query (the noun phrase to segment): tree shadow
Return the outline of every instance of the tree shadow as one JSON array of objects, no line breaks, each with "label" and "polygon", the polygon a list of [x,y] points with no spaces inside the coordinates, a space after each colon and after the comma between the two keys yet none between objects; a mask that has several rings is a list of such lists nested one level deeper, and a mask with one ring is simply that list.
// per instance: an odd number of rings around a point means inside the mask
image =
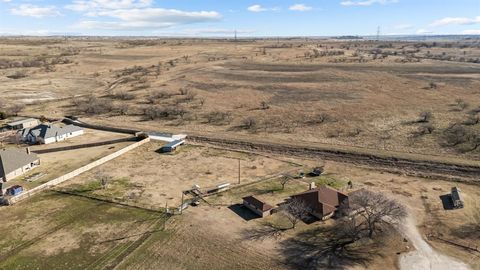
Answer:
[{"label": "tree shadow", "polygon": [[282,252],[287,263],[296,269],[342,269],[358,265],[365,266],[372,261],[375,256],[379,255],[379,251],[381,247],[378,242],[368,239],[356,242],[337,234],[333,230],[325,228],[317,228],[302,232],[292,238],[287,239],[281,242]]},{"label": "tree shadow", "polygon": [[292,228],[287,228],[278,226],[272,223],[264,223],[264,225],[262,226],[256,226],[253,228],[245,230],[241,233],[244,239],[253,240],[260,240],[260,241],[271,238],[275,239],[279,239],[283,234],[283,233]]},{"label": "tree shadow", "polygon": [[451,229],[451,234],[456,237],[464,239],[473,240],[480,239],[480,224],[479,224],[472,222],[471,223],[465,224],[455,229]]}]

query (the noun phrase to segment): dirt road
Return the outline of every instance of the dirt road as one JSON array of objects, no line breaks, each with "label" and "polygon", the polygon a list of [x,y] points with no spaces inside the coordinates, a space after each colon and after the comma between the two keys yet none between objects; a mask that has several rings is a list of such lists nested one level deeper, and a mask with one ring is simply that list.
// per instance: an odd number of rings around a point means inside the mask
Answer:
[{"label": "dirt road", "polygon": [[403,255],[400,259],[400,270],[424,270],[428,269],[435,270],[449,270],[453,269],[458,270],[467,270],[471,268],[462,262],[442,254],[434,250],[422,237],[415,224],[415,220],[411,216],[401,225],[401,230],[405,237],[409,239],[415,249],[415,250]]}]

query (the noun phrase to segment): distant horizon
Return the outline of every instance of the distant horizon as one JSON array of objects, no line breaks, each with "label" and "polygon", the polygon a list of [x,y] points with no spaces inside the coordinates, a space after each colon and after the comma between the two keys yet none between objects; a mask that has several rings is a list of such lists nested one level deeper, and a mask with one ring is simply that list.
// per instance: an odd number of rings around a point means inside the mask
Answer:
[{"label": "distant horizon", "polygon": [[230,36],[236,30],[239,37],[263,37],[320,36],[325,37],[350,35],[355,32],[359,36],[376,36],[377,32],[384,36],[443,35],[480,35],[480,1],[476,0],[369,0],[270,0],[226,1],[206,0],[198,1],[186,0],[182,1],[164,0],[0,0],[0,10],[2,14],[1,35],[45,36],[69,34],[87,36],[151,36],[218,37]]}]

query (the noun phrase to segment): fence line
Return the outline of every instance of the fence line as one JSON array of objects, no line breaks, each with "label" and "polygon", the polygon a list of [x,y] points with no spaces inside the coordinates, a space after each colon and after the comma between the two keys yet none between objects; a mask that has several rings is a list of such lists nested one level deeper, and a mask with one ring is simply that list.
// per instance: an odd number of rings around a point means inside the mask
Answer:
[{"label": "fence line", "polygon": [[38,154],[42,154],[56,152],[72,150],[86,148],[96,147],[106,145],[114,144],[123,142],[136,141],[140,140],[136,137],[129,137],[127,138],[117,139],[111,140],[92,143],[88,143],[84,144],[61,147],[46,149],[37,150],[33,150],[31,151]]},{"label": "fence line", "polygon": [[101,165],[130,151],[150,141],[149,137],[144,139],[119,150],[102,158],[64,175],[36,187],[18,195],[7,199],[7,203],[10,205],[30,197],[35,194],[43,190],[50,188],[73,178],[96,167]]}]

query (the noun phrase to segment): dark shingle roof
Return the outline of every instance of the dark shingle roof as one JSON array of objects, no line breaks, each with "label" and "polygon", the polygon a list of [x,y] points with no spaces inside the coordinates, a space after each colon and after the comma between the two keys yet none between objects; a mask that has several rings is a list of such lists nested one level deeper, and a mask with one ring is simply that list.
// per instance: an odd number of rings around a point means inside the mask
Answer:
[{"label": "dark shingle roof", "polygon": [[42,124],[30,129],[29,129],[28,133],[36,137],[40,137],[45,139],[63,135],[74,132],[82,130],[82,128],[77,126],[71,125],[69,125],[62,127],[57,126],[53,125]]},{"label": "dark shingle roof", "polygon": [[320,187],[298,194],[291,196],[304,202],[312,211],[317,212],[324,216],[329,214],[333,212],[344,202],[348,199],[348,195],[345,194],[335,189],[325,185],[320,186]]},{"label": "dark shingle roof", "polygon": [[272,206],[258,199],[253,196],[247,196],[249,197],[244,197],[243,200],[252,205],[263,212],[270,210],[273,208]]},{"label": "dark shingle roof", "polygon": [[24,150],[12,149],[4,149],[0,151],[0,177],[3,177],[8,174],[22,167],[38,160],[39,159],[37,155],[33,153],[29,154]]}]

